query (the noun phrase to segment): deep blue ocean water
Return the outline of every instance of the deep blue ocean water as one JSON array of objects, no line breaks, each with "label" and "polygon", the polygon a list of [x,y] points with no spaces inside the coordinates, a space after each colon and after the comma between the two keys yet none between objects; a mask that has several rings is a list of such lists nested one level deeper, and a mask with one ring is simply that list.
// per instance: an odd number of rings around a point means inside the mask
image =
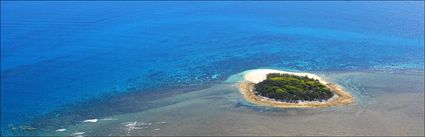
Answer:
[{"label": "deep blue ocean water", "polygon": [[36,118],[65,106],[108,95],[112,95],[128,92],[143,92],[148,90],[178,86],[201,85],[222,81],[231,75],[245,70],[265,67],[290,69],[302,71],[413,70],[424,71],[424,2],[238,2],[63,2],[21,2],[1,1],[1,131],[6,130],[8,124],[25,124]]}]

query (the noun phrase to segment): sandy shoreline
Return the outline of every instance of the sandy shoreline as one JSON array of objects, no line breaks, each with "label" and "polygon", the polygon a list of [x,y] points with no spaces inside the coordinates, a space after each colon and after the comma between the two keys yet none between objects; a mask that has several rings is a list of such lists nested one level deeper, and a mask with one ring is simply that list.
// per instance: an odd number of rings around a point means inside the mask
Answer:
[{"label": "sandy shoreline", "polygon": [[[308,73],[303,73],[291,72],[269,69],[257,69],[251,70],[246,72],[243,76],[244,80],[239,83],[238,86],[239,90],[243,96],[247,101],[257,105],[264,106],[268,106],[284,108],[309,108],[328,107],[333,106],[350,104],[354,102],[354,97],[349,93],[345,91],[339,86],[335,84],[327,82],[318,76],[314,74]],[[271,99],[255,95],[253,89],[253,85],[262,81],[266,79],[266,75],[270,73],[280,73],[291,74],[301,76],[307,76],[310,78],[318,79],[318,81],[330,88],[335,95],[330,99],[326,101],[322,102],[314,101],[305,101],[297,103],[291,103],[278,101]]]}]

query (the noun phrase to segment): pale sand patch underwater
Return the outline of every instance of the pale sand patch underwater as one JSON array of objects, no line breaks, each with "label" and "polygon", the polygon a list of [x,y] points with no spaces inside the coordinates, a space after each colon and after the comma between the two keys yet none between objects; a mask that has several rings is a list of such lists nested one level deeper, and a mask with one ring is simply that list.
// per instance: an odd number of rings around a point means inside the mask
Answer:
[{"label": "pale sand patch underwater", "polygon": [[[243,73],[243,80],[238,84],[239,90],[245,99],[249,102],[258,105],[263,106],[267,106],[285,108],[308,108],[327,107],[341,105],[345,105],[350,104],[354,102],[354,97],[338,85],[329,82],[314,74],[308,73],[304,73],[292,72],[270,69],[253,69],[255,70],[250,70]],[[254,89],[254,85],[266,79],[266,75],[271,73],[275,73],[288,74],[299,76],[307,76],[307,77],[319,80],[319,82],[331,89],[334,94],[333,97],[325,101],[302,101],[295,103],[284,102],[256,95],[255,96]]]},{"label": "pale sand patch underwater", "polygon": [[[160,105],[144,111],[119,115],[110,116],[108,120],[102,121],[100,116],[97,123],[86,123],[78,121],[76,125],[60,125],[67,129],[65,132],[46,131],[39,135],[48,136],[68,136],[76,132],[83,132],[88,136],[118,136],[122,135],[137,136],[182,136],[186,135],[193,136],[209,135],[216,136],[271,136],[275,135],[288,136],[423,136],[424,132],[424,77],[423,73],[404,74],[357,72],[324,72],[324,78],[330,82],[337,83],[348,89],[356,96],[356,104],[352,105],[332,107],[317,109],[279,108],[261,107],[254,105],[246,104],[237,87],[232,86],[233,82],[215,85],[211,87],[151,101],[144,101],[146,105],[153,104],[170,104],[168,105]],[[136,121],[135,128],[129,132],[128,124]],[[143,122],[153,124],[146,129],[142,124]],[[139,104],[131,107],[141,107]],[[165,124],[158,123],[164,120]]]}]

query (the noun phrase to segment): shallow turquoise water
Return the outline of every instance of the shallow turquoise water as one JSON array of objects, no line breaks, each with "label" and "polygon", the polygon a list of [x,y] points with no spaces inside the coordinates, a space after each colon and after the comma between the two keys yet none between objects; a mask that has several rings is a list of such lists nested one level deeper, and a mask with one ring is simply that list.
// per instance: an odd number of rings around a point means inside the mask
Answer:
[{"label": "shallow turquoise water", "polygon": [[94,101],[101,102],[103,98],[112,98],[126,93],[171,92],[172,87],[202,87],[221,82],[231,75],[248,69],[261,68],[277,68],[301,71],[382,71],[399,72],[424,70],[424,11],[423,2],[35,2],[7,2],[1,1],[1,125],[3,133],[9,133],[8,125],[30,125],[35,123],[33,119],[39,119],[64,110],[74,110],[72,106]]}]

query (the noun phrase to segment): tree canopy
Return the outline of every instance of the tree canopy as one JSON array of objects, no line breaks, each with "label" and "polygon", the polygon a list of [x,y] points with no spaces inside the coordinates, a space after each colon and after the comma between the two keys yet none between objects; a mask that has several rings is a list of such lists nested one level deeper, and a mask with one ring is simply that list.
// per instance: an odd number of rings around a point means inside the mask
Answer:
[{"label": "tree canopy", "polygon": [[299,100],[306,101],[319,101],[326,100],[332,97],[333,95],[329,88],[322,84],[317,79],[313,79],[306,76],[299,76],[288,74],[275,73],[271,73],[267,75],[266,80],[254,85],[255,94],[274,99],[287,102],[295,102]]}]

